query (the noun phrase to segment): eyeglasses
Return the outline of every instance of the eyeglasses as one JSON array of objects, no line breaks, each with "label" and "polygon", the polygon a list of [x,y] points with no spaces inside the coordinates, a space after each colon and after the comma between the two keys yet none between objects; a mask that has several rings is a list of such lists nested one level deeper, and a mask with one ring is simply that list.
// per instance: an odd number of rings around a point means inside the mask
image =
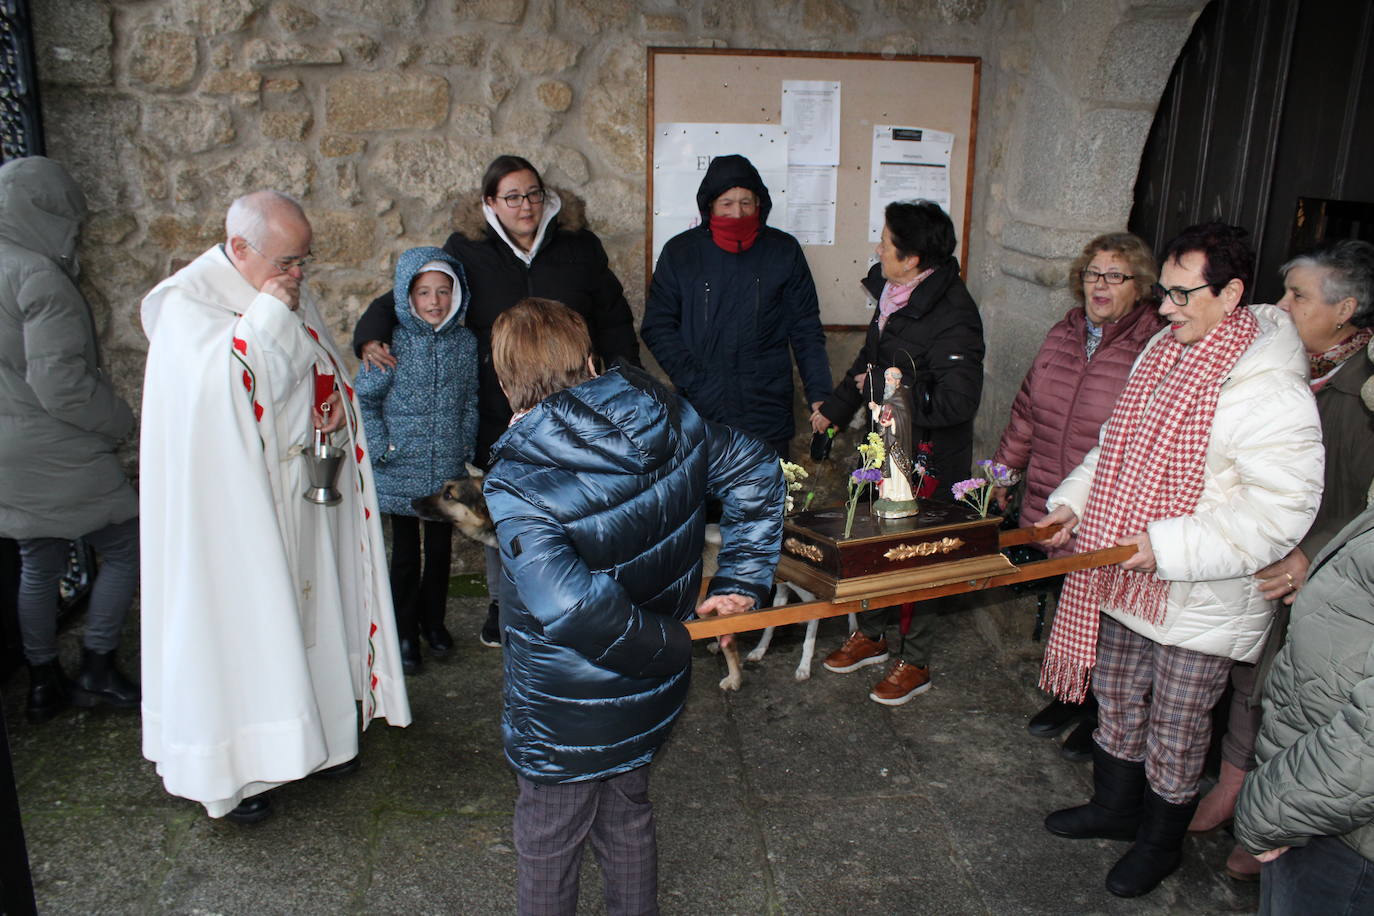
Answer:
[{"label": "eyeglasses", "polygon": [[302,256],[293,256],[275,259],[269,258],[246,238],[244,238],[245,243],[263,258],[267,260],[282,273],[287,273],[293,269],[297,268],[306,269],[315,259],[312,253],[308,252]]},{"label": "eyeglasses", "polygon": [[1094,285],[1100,278],[1110,285],[1119,285],[1130,279],[1134,279],[1134,275],[1127,275],[1117,271],[1100,272],[1094,269],[1088,268],[1079,271],[1080,280],[1087,285]]},{"label": "eyeglasses", "polygon": [[1192,293],[1211,287],[1206,283],[1191,289],[1172,288],[1166,289],[1156,282],[1152,287],[1152,292],[1155,298],[1162,302],[1166,297],[1176,305],[1182,307],[1188,304],[1189,297]]},{"label": "eyeglasses", "polygon": [[532,205],[537,205],[543,203],[546,198],[546,191],[543,189],[537,189],[525,194],[515,193],[513,192],[500,198],[508,208],[514,209],[518,208],[522,205],[522,201],[527,201]]}]

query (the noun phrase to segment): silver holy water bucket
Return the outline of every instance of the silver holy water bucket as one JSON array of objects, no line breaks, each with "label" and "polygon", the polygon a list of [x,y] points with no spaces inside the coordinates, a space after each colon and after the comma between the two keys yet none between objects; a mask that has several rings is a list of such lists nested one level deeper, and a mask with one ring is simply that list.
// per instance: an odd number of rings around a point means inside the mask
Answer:
[{"label": "silver holy water bucket", "polygon": [[343,498],[335,486],[340,467],[345,456],[344,451],[340,448],[330,445],[324,435],[317,430],[314,444],[302,452],[302,456],[305,460],[309,485],[303,496],[306,501],[316,505],[329,506],[337,505]]}]

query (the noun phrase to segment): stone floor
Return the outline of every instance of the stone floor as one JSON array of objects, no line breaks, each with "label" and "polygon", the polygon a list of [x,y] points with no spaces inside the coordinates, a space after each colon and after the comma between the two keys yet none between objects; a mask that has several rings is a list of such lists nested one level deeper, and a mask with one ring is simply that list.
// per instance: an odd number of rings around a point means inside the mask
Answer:
[{"label": "stone floor", "polygon": [[[715,687],[723,665],[699,646],[691,702],[653,773],[661,856],[661,904],[664,914],[1183,913],[1253,912],[1257,887],[1237,884],[1219,873],[1231,841],[1224,834],[1188,842],[1184,867],[1144,900],[1118,900],[1103,889],[1103,878],[1125,844],[1057,839],[1040,826],[1046,811],[1083,800],[1089,791],[1089,768],[1060,759],[1056,743],[1028,737],[1024,722],[1039,705],[1030,653],[1009,662],[980,635],[973,613],[945,615],[933,689],[901,709],[884,708],[865,699],[875,669],[840,677],[821,670],[806,683],[792,680],[800,649],[800,627],[785,633],[766,660],[747,669],[743,690],[726,696]],[[486,599],[462,598],[450,603],[449,623],[462,640],[455,658],[430,661],[410,683],[415,723],[405,730],[376,725],[363,736],[362,771],[341,781],[293,784],[276,792],[276,817],[250,828],[207,819],[197,805],[165,795],[151,765],[141,758],[138,716],[71,711],[42,726],[29,726],[22,716],[25,676],[14,677],[2,691],[39,908],[44,914],[135,913],[295,914],[513,913],[514,859],[510,832],[514,785],[500,753],[500,653],[473,640]],[[585,866],[581,912],[603,913],[594,866]],[[843,640],[843,618],[821,625],[823,650]],[[75,632],[64,635],[64,655],[76,656]]]}]

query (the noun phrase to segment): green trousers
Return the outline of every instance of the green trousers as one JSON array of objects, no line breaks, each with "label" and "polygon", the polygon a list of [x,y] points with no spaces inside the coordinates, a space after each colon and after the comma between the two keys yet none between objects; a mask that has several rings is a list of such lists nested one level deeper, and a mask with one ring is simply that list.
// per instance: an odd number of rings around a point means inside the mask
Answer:
[{"label": "green trousers", "polygon": [[928,667],[932,648],[938,625],[938,615],[934,607],[935,601],[916,602],[908,633],[903,641],[900,631],[900,605],[873,609],[857,613],[858,627],[870,639],[877,640],[887,636],[890,655],[918,667]]}]

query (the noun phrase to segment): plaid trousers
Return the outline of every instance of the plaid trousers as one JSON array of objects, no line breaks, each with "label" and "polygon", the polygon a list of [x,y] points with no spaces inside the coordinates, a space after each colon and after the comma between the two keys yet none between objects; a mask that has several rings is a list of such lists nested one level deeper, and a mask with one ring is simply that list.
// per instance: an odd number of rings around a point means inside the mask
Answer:
[{"label": "plaid trousers", "polygon": [[652,805],[648,797],[648,764],[605,779],[549,785],[533,782],[517,775],[519,791],[514,817],[514,838],[518,856],[517,877],[517,905],[520,916],[571,916],[576,913],[582,852],[589,840],[602,872],[607,916],[657,916],[657,849]]},{"label": "plaid trousers", "polygon": [[1096,665],[1092,677],[1092,688],[1099,701],[1098,726],[1093,738],[1108,754],[1126,761],[1144,761],[1149,787],[1171,804],[1183,804],[1195,797],[1211,735],[1211,710],[1225,688],[1233,660],[1173,646],[1164,646],[1132,631],[1104,614],[1100,621]]}]

